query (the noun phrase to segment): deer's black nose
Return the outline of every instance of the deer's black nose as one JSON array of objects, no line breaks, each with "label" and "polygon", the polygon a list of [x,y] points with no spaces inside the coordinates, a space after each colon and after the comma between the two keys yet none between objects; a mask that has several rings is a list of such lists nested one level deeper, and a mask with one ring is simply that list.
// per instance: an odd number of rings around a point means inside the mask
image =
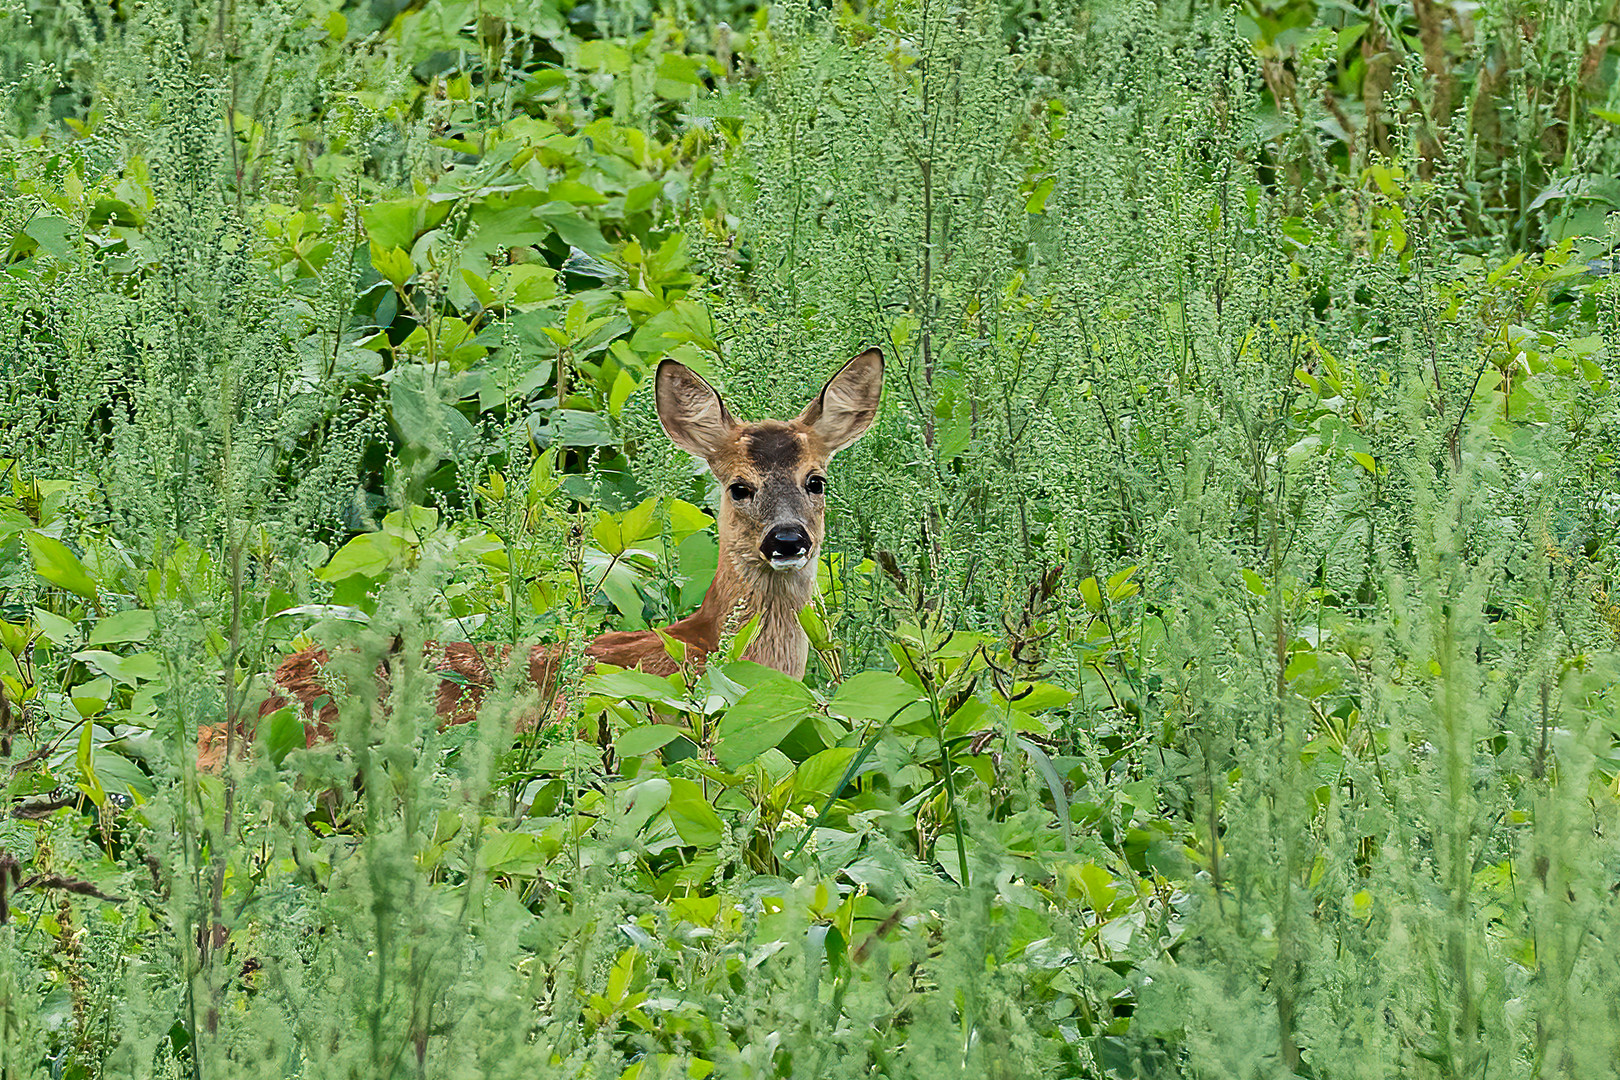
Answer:
[{"label": "deer's black nose", "polygon": [[796,525],[786,525],[773,528],[765,537],[761,545],[761,553],[773,563],[788,563],[802,559],[809,554],[811,543],[809,535],[803,527]]}]

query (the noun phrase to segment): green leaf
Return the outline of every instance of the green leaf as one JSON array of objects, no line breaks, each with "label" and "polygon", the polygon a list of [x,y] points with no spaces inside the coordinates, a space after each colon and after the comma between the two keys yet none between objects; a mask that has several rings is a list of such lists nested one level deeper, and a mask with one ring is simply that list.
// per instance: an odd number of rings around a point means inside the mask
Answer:
[{"label": "green leaf", "polygon": [[413,246],[417,236],[442,222],[449,211],[449,203],[430,203],[427,199],[418,196],[397,200],[370,203],[361,212],[369,238],[383,250],[399,248],[409,251]]},{"label": "green leaf", "polygon": [[630,188],[624,198],[623,213],[627,216],[637,213],[650,207],[658,196],[662,193],[663,181],[651,181]]},{"label": "green leaf", "polygon": [[304,748],[307,744],[307,737],[304,725],[299,719],[295,708],[285,707],[272,712],[263,726],[266,750],[272,763],[279,767],[291,750]]},{"label": "green leaf", "polygon": [[555,444],[576,447],[615,446],[619,441],[605,417],[598,413],[586,410],[570,409],[557,409],[550,414],[549,422],[543,430],[544,438],[536,440],[547,446]]},{"label": "green leaf", "polygon": [[534,874],[547,861],[537,837],[533,834],[521,832],[497,832],[490,836],[479,850],[477,861],[479,866],[492,874],[526,876]]},{"label": "green leaf", "polygon": [[743,656],[757,635],[761,619],[761,613],[756,613],[748,621],[738,628],[727,650],[726,658],[731,661],[737,661]]},{"label": "green leaf", "polygon": [[667,806],[672,790],[671,781],[662,777],[654,777],[635,784],[626,790],[619,792],[615,800],[619,815],[615,830],[623,834],[633,834],[639,832],[656,814]]},{"label": "green leaf", "polygon": [[1055,178],[1049,177],[1040,182],[1036,187],[1026,203],[1026,212],[1032,214],[1043,214],[1046,202],[1055,185]]},{"label": "green leaf", "polygon": [[30,549],[35,573],[48,583],[93,601],[97,595],[97,584],[78,558],[62,541],[30,529],[24,535]]},{"label": "green leaf", "polygon": [[31,219],[22,231],[35,241],[39,247],[56,258],[65,260],[72,254],[73,248],[70,238],[76,237],[78,230],[72,223],[62,218],[53,216],[42,216]]},{"label": "green leaf", "polygon": [[381,533],[369,533],[356,537],[345,544],[315,576],[321,580],[331,582],[356,574],[372,578],[381,577],[389,571],[397,557],[403,553],[407,543],[402,538]]},{"label": "green leaf", "polygon": [[702,794],[702,790],[695,782],[682,778],[670,778],[671,793],[668,810],[671,821],[683,843],[698,847],[714,847],[726,836],[724,823]]},{"label": "green leaf", "polygon": [[872,670],[860,672],[846,680],[836,691],[828,705],[828,710],[835,715],[854,720],[886,721],[904,709],[923,699],[923,693],[918,687],[892,673]]},{"label": "green leaf", "polygon": [[682,734],[681,728],[666,724],[650,724],[626,730],[615,741],[615,748],[620,757],[625,758],[640,757],[659,749]]},{"label": "green leaf", "polygon": [[580,68],[603,71],[613,74],[623,74],[628,72],[631,64],[631,54],[623,45],[603,40],[584,41],[579,45],[576,55],[576,63]]},{"label": "green leaf", "polygon": [[664,52],[661,56],[655,73],[654,92],[659,96],[671,101],[686,101],[692,99],[703,87],[698,64],[694,58],[678,52]]},{"label": "green leaf", "polygon": [[538,196],[533,192],[517,192],[510,195],[493,195],[475,204],[471,217],[475,229],[464,244],[462,256],[464,260],[479,258],[488,259],[500,251],[537,245],[545,241],[553,230],[551,225],[540,217],[535,200]]},{"label": "green leaf", "polygon": [[624,405],[639,385],[635,376],[626,368],[621,368],[617,374],[613,385],[610,391],[608,402],[610,414],[616,417],[620,416]]},{"label": "green leaf", "polygon": [[601,764],[601,749],[594,744],[577,739],[571,739],[548,746],[535,763],[537,771],[556,773],[576,771],[588,771],[599,768]]},{"label": "green leaf", "polygon": [[103,650],[83,650],[71,654],[74,658],[117,681],[129,685],[156,680],[163,674],[163,665],[157,654],[150,652],[140,652],[127,657]]},{"label": "green leaf", "polygon": [[1053,798],[1059,824],[1064,837],[1065,851],[1073,849],[1073,839],[1070,826],[1070,811],[1064,783],[1051,760],[1040,747],[1021,736],[1013,736],[1014,742],[1030,759],[1046,784]]},{"label": "green leaf", "polygon": [[1139,570],[1139,566],[1133,565],[1110,576],[1107,583],[1110,600],[1121,601],[1137,594],[1140,590],[1140,586],[1130,580]]},{"label": "green leaf", "polygon": [[76,757],[76,762],[81,778],[80,787],[97,807],[104,807],[106,800],[106,793],[95,771],[94,763],[93,724],[87,721],[82,726]]},{"label": "green leaf", "polygon": [[1088,577],[1080,582],[1079,589],[1082,599],[1088,610],[1095,614],[1100,614],[1103,610],[1102,595],[1096,577]]},{"label": "green leaf", "polygon": [[604,255],[612,252],[613,246],[603,236],[598,226],[569,204],[558,202],[544,205],[533,211],[535,218],[550,226],[564,242],[591,255]]},{"label": "green leaf", "polygon": [[685,702],[667,678],[643,672],[627,670],[618,672],[594,673],[584,678],[583,689],[588,693],[622,701],[650,702],[678,710],[684,709]]},{"label": "green leaf", "polygon": [[727,711],[720,724],[720,737],[714,748],[715,759],[725,770],[734,771],[776,746],[815,708],[815,697],[799,681],[782,676],[779,681],[767,682],[751,689]]},{"label": "green leaf", "polygon": [[546,201],[556,201],[579,205],[599,205],[607,201],[607,196],[583,183],[576,180],[562,179],[552,184],[546,193]]},{"label": "green leaf", "polygon": [[98,621],[93,628],[86,645],[94,645],[123,642],[146,643],[156,628],[152,611],[141,609],[129,609],[114,613]]},{"label": "green leaf", "polygon": [[818,752],[800,764],[795,775],[794,788],[796,796],[801,798],[816,795],[830,795],[858,750],[853,747],[833,747]]},{"label": "green leaf", "polygon": [[97,780],[108,793],[136,795],[145,800],[154,796],[156,789],[151,777],[144,773],[137,764],[121,754],[104,746],[95,759],[95,773]]},{"label": "green leaf", "polygon": [[371,249],[371,260],[373,268],[397,289],[402,289],[405,282],[414,274],[414,267],[409,253],[400,247],[384,248],[374,240]]},{"label": "green leaf", "polygon": [[32,618],[46,639],[61,648],[75,648],[82,640],[76,624],[42,608],[34,607],[31,611]]}]

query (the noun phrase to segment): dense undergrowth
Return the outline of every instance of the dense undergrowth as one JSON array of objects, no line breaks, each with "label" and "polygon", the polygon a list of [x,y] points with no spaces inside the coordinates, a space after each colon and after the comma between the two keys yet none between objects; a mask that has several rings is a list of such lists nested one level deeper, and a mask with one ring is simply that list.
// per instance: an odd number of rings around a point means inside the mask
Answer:
[{"label": "dense undergrowth", "polygon": [[[867,5],[518,2],[58,6],[26,0],[1,8],[0,672],[7,807],[0,829],[0,1076],[1457,1077],[1604,1076],[1620,1052],[1616,520],[1620,515],[1614,247],[1620,136],[1614,3],[900,2]],[[661,435],[645,384],[666,355],[713,378],[742,417],[795,411],[840,360],[871,344],[889,355],[888,397],[873,433],[837,459],[806,681],[726,658],[669,678],[570,667],[570,716],[515,737],[527,690],[514,672],[476,723],[437,731],[422,640],[582,644],[601,629],[658,626],[695,608],[716,568],[712,479]],[[334,646],[345,673],[336,744],[309,749],[290,710],[263,719],[250,755],[219,774],[195,768],[197,728],[257,715],[276,661],[311,640]]]}]

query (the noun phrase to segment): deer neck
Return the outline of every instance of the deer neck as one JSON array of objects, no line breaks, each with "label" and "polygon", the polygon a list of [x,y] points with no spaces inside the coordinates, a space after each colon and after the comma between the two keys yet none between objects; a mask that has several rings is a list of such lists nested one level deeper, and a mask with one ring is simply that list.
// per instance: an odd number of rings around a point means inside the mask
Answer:
[{"label": "deer neck", "polygon": [[780,671],[794,678],[803,678],[809,651],[809,641],[797,618],[800,611],[812,598],[816,589],[815,562],[798,571],[784,572],[740,563],[722,546],[720,563],[697,617],[715,627],[715,638],[735,613],[735,625],[739,628],[758,614],[758,628],[743,658]]}]

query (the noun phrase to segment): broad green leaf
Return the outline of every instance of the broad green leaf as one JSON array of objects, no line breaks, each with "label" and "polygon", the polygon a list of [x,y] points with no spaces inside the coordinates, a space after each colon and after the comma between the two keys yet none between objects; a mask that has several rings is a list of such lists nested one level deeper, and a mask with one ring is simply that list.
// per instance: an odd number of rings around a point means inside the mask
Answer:
[{"label": "broad green leaf", "polygon": [[677,52],[664,52],[661,56],[655,73],[654,92],[660,97],[674,101],[687,101],[696,96],[703,86],[697,61],[693,57]]},{"label": "broad green leaf", "polygon": [[[559,409],[550,413],[545,427],[536,429],[537,439],[547,445],[557,444],[576,447],[616,446],[620,441],[604,415],[587,410],[575,409]],[[532,414],[537,420],[541,414]]]},{"label": "broad green leaf", "polygon": [[627,670],[623,671],[590,674],[583,682],[583,688],[587,693],[603,696],[614,700],[650,702],[678,710],[685,708],[685,702],[667,678],[639,671]]},{"label": "broad green leaf", "polygon": [[794,778],[794,791],[798,798],[831,795],[858,750],[853,747],[832,747],[816,753],[799,765]]},{"label": "broad green leaf", "polygon": [[589,254],[598,256],[612,253],[613,245],[604,238],[598,226],[574,207],[566,203],[556,202],[538,208],[533,212],[536,219],[550,226],[564,242]]},{"label": "broad green leaf", "polygon": [[479,866],[493,874],[526,876],[534,873],[547,861],[537,837],[533,834],[521,832],[497,832],[490,836],[480,848],[477,860]]},{"label": "broad green leaf", "polygon": [[627,216],[637,213],[650,207],[657,197],[662,193],[663,181],[651,181],[630,188],[624,197],[623,213]]},{"label": "broad green leaf", "polygon": [[[604,592],[611,603],[634,624],[640,625],[644,604],[639,588],[646,576],[629,559],[610,556],[593,547],[586,547],[585,555],[589,581]],[[637,549],[631,549],[640,554],[647,554]]]},{"label": "broad green leaf", "polygon": [[142,800],[150,799],[155,793],[155,786],[152,780],[135,762],[115,751],[103,746],[94,761],[96,778],[106,792],[134,796]]},{"label": "broad green leaf", "polygon": [[22,231],[37,243],[41,249],[59,259],[65,260],[72,254],[73,248],[72,240],[76,238],[79,231],[72,223],[62,218],[53,216],[38,216],[29,221]]},{"label": "broad green leaf", "polygon": [[671,795],[668,807],[670,819],[683,843],[698,847],[712,847],[720,843],[726,834],[723,821],[704,797],[701,789],[695,782],[685,779],[671,778]]},{"label": "broad green leaf", "polygon": [[149,640],[155,628],[154,617],[152,611],[141,609],[130,609],[114,613],[98,621],[93,628],[86,644],[93,645],[122,642],[145,643]]},{"label": "broad green leaf", "polygon": [[465,243],[462,254],[464,260],[492,258],[499,251],[533,246],[543,243],[553,232],[553,227],[539,216],[534,192],[521,192],[508,195],[493,195],[476,204],[470,217],[476,227]]},{"label": "broad green leaf", "polygon": [[1079,867],[1075,875],[1085,900],[1096,913],[1104,914],[1119,892],[1113,885],[1114,878],[1111,873],[1092,862],[1088,862]]},{"label": "broad green leaf", "polygon": [[395,248],[410,250],[421,233],[440,224],[451,209],[447,203],[435,203],[421,197],[410,197],[405,199],[370,203],[360,212],[370,239],[383,250]]},{"label": "broad green leaf", "polygon": [[923,699],[923,692],[916,686],[892,673],[872,670],[857,673],[842,683],[829,702],[828,709],[832,714],[854,720],[886,721],[910,705]]},{"label": "broad green leaf", "polygon": [[591,40],[580,43],[576,55],[576,62],[580,68],[604,71],[616,75],[628,73],[631,63],[631,53],[622,45],[604,40]]},{"label": "broad green leaf", "polygon": [[615,740],[615,748],[620,757],[629,758],[642,756],[659,749],[682,734],[682,730],[673,725],[661,724],[649,724],[627,730]]},{"label": "broad green leaf", "polygon": [[1103,610],[1102,595],[1096,577],[1087,577],[1080,582],[1079,589],[1082,599],[1088,610],[1095,614],[1100,614]]},{"label": "broad green leaf", "polygon": [[99,650],[85,650],[72,653],[72,657],[119,682],[130,685],[158,679],[163,673],[163,665],[157,654],[150,652],[141,652],[128,656],[121,656],[111,652]]},{"label": "broad green leaf", "polygon": [[481,307],[491,308],[499,305],[500,299],[488,281],[472,270],[464,267],[460,272],[462,278]]},{"label": "broad green leaf", "polygon": [[687,658],[688,647],[686,642],[673,636],[661,628],[654,628],[653,632],[658,635],[664,647],[666,653],[677,665],[684,664]]},{"label": "broad green leaf", "polygon": [[639,385],[637,379],[633,376],[628,368],[621,368],[615,377],[614,383],[610,391],[608,402],[610,414],[616,417],[620,416],[624,405]]},{"label": "broad green leaf", "polygon": [[811,648],[819,652],[831,649],[834,645],[825,622],[813,604],[808,604],[798,612],[798,622],[807,635]]},{"label": "broad green leaf", "polygon": [[373,268],[397,289],[401,289],[414,272],[414,267],[409,253],[400,247],[385,248],[373,241],[371,253],[371,260]]},{"label": "broad green leaf", "polygon": [[577,205],[599,205],[607,201],[607,196],[595,189],[576,180],[564,179],[554,182],[546,192],[547,201],[564,202]]},{"label": "broad green leaf", "polygon": [[113,679],[103,676],[74,687],[68,692],[70,700],[81,719],[97,715],[103,711],[113,696]]},{"label": "broad green leaf", "polygon": [[407,546],[402,538],[382,533],[368,533],[356,537],[345,544],[315,576],[321,580],[331,582],[356,574],[375,579],[386,574]]},{"label": "broad green leaf", "polygon": [[667,806],[672,792],[671,781],[661,777],[655,777],[635,784],[627,790],[620,792],[615,802],[621,808],[617,826],[618,832],[631,834],[639,832],[656,814]]},{"label": "broad green leaf", "polygon": [[557,293],[556,272],[547,264],[524,263],[500,269],[495,278],[497,288],[516,304],[534,304],[553,298]]},{"label": "broad green leaf", "polygon": [[815,698],[801,682],[783,677],[780,681],[760,685],[750,690],[727,711],[720,724],[720,737],[714,748],[715,759],[725,770],[734,771],[780,743],[816,706]]},{"label": "broad green leaf", "polygon": [[30,549],[35,573],[50,584],[91,600],[97,597],[97,584],[78,558],[62,541],[30,529],[24,534]]},{"label": "broad green leaf", "polygon": [[535,768],[542,772],[552,772],[587,771],[599,768],[601,764],[601,749],[592,743],[576,739],[571,739],[549,745],[535,763]]},{"label": "broad green leaf", "polygon": [[279,767],[292,750],[307,746],[307,735],[304,725],[298,717],[296,710],[291,707],[285,707],[275,711],[261,724],[264,734],[266,751],[273,764]]},{"label": "broad green leaf", "polygon": [[75,648],[82,640],[79,631],[74,623],[42,608],[31,608],[31,615],[44,637],[53,644],[63,648]]},{"label": "broad green leaf", "polygon": [[728,660],[737,661],[745,654],[757,635],[761,620],[761,613],[756,613],[746,622],[738,628],[729,645],[726,655]]}]

